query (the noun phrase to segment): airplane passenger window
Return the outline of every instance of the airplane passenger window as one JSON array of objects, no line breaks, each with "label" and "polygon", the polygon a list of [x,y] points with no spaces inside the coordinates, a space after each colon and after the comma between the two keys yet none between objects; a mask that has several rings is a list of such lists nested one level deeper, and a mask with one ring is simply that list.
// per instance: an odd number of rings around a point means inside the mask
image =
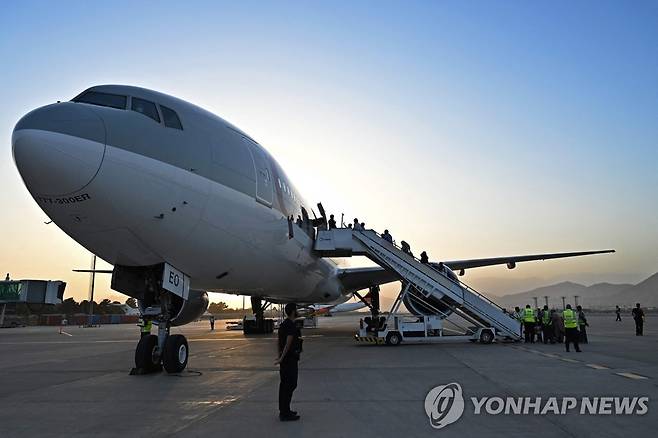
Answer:
[{"label": "airplane passenger window", "polygon": [[164,121],[165,126],[168,127],[181,130],[183,129],[181,122],[175,111],[171,110],[171,109],[164,106],[160,105],[160,107]]},{"label": "airplane passenger window", "polygon": [[126,107],[127,96],[113,94],[94,91],[88,91],[76,97],[72,100],[73,102],[93,104],[94,105],[109,107],[117,109],[125,109]]},{"label": "airplane passenger window", "polygon": [[131,108],[132,110],[151,118],[156,122],[160,123],[160,118],[158,114],[157,109],[154,103],[141,99],[134,97],[132,99]]}]

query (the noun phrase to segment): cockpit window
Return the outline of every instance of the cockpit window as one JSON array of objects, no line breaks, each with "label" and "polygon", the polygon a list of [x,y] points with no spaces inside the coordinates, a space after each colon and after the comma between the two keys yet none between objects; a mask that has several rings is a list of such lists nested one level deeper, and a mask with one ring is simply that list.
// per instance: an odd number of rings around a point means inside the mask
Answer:
[{"label": "cockpit window", "polygon": [[171,128],[182,130],[183,128],[180,120],[176,112],[164,106],[160,105],[160,107],[164,121],[165,126]]},{"label": "cockpit window", "polygon": [[155,104],[149,101],[134,97],[132,97],[131,110],[142,114],[152,119],[158,123],[160,123],[160,118]]},{"label": "cockpit window", "polygon": [[73,102],[86,103],[101,106],[109,107],[117,109],[125,109],[126,107],[127,96],[105,93],[94,91],[87,91],[73,99]]}]

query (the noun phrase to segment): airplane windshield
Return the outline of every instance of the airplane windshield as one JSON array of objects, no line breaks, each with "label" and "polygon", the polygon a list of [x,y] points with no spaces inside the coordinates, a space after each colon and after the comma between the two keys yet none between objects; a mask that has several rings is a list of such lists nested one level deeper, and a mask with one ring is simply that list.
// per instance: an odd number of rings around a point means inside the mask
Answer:
[{"label": "airplane windshield", "polygon": [[93,105],[104,106],[119,109],[125,109],[127,100],[127,96],[92,91],[88,91],[73,99],[73,102],[93,104]]}]

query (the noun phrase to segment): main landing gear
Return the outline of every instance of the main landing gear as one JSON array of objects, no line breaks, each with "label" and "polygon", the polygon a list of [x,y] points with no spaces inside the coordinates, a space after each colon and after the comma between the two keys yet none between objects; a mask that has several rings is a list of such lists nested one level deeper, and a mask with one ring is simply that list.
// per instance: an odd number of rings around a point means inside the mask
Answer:
[{"label": "main landing gear", "polygon": [[143,319],[155,321],[158,325],[158,335],[149,334],[141,337],[135,352],[135,366],[130,374],[146,374],[162,371],[163,366],[167,373],[178,373],[184,370],[187,364],[189,356],[189,349],[187,339],[181,334],[170,334],[171,323],[168,310],[171,303],[171,296],[163,293],[160,297],[160,306],[154,306],[144,309]]},{"label": "main landing gear", "polygon": [[253,313],[252,317],[245,316],[243,320],[243,334],[266,334],[273,333],[274,329],[274,320],[265,318],[264,314],[266,310],[271,304],[269,301],[263,304],[263,300],[258,297],[251,297],[251,301]]}]

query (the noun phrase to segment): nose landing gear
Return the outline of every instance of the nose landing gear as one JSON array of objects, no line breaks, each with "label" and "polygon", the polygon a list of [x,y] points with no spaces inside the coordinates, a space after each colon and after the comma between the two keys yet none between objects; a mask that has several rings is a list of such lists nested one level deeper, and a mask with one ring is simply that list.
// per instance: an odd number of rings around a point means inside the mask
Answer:
[{"label": "nose landing gear", "polygon": [[148,307],[144,312],[144,319],[152,319],[158,323],[158,335],[147,335],[142,337],[137,345],[135,353],[135,365],[130,374],[146,374],[162,371],[163,366],[167,373],[179,373],[185,369],[189,358],[189,347],[186,337],[180,334],[170,334],[171,325],[169,308],[171,304],[170,296],[163,294],[160,298],[160,307]]}]

